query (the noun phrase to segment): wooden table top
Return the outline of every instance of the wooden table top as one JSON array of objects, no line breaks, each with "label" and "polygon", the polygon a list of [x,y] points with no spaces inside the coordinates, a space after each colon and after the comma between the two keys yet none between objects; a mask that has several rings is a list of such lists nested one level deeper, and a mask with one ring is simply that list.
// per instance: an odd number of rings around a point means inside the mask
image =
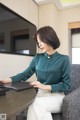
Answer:
[{"label": "wooden table top", "polygon": [[[30,88],[32,89],[29,89],[17,92],[11,90],[11,91],[6,92],[6,95],[4,96],[0,96],[0,114],[6,114],[7,115],[7,119],[8,118],[12,118],[12,116],[16,116],[15,115],[23,110],[28,106],[30,105],[28,104],[32,104],[31,103],[35,97],[36,96],[36,92],[34,88]],[[11,120],[13,119],[9,119]]]}]

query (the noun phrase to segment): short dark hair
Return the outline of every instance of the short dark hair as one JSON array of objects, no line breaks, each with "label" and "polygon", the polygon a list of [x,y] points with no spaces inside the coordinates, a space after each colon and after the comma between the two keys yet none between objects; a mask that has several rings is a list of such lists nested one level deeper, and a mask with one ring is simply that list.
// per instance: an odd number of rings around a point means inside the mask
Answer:
[{"label": "short dark hair", "polygon": [[57,49],[60,45],[60,41],[56,33],[53,28],[49,26],[44,26],[46,27],[43,27],[39,29],[38,30],[35,35],[34,38],[36,41],[37,43],[37,35],[39,35],[41,41],[47,44],[52,46],[54,48],[52,49]]}]

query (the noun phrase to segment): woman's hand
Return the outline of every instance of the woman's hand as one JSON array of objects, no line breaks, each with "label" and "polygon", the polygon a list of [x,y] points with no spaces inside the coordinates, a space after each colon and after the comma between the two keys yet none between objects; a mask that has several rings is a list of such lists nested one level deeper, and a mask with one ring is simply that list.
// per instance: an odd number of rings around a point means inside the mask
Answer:
[{"label": "woman's hand", "polygon": [[9,79],[0,80],[1,83],[5,83],[12,82],[11,78],[7,78]]},{"label": "woman's hand", "polygon": [[39,82],[39,81],[35,81],[30,84],[34,86],[32,87],[38,88],[49,91],[51,91],[51,85],[45,85]]}]

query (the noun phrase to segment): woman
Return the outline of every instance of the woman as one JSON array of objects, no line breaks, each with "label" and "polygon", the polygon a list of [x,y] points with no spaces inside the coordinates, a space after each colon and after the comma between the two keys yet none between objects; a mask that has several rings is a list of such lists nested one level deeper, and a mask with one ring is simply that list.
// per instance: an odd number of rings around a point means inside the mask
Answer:
[{"label": "woman", "polygon": [[56,33],[53,28],[49,26],[45,26],[45,27],[40,28],[36,33],[34,37],[39,47],[42,51],[44,53],[37,54],[35,55],[28,68],[21,73],[18,74],[2,81],[3,83],[10,82],[17,82],[22,80],[24,81],[31,77],[34,73],[36,73],[37,81],[32,82],[31,84],[36,88],[38,88],[38,91],[34,101],[30,106],[28,110],[27,116],[27,120],[52,120],[51,112],[52,113],[60,113],[61,111],[61,107],[64,96],[65,98],[65,93],[70,90],[70,65],[69,58],[67,55],[63,55],[57,52],[57,48],[60,46],[60,42],[58,37]]}]

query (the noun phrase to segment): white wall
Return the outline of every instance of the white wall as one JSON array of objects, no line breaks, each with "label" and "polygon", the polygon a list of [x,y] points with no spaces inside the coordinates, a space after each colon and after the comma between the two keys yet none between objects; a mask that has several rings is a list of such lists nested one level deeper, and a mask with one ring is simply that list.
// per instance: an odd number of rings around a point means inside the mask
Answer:
[{"label": "white wall", "polygon": [[54,4],[52,3],[48,4],[46,4],[39,6],[39,28],[43,26],[49,25],[52,26],[57,32],[58,26],[58,19],[59,21],[58,15],[58,11]]}]

